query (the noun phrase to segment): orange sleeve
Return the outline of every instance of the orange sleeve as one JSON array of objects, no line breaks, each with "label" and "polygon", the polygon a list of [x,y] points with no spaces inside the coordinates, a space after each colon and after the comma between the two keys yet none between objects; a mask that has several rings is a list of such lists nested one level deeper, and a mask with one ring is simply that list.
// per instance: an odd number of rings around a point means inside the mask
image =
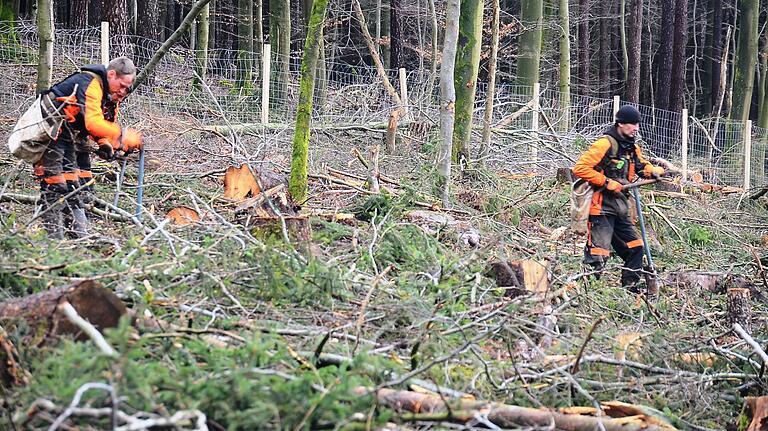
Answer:
[{"label": "orange sleeve", "polygon": [[94,77],[89,84],[85,93],[85,112],[84,114],[85,126],[89,134],[96,140],[103,138],[107,138],[111,143],[116,143],[121,133],[120,127],[115,123],[105,120],[101,105],[103,90],[101,84],[100,79]]},{"label": "orange sleeve", "polygon": [[588,150],[583,153],[577,161],[572,170],[576,176],[585,180],[595,186],[600,187],[604,185],[606,181],[606,176],[601,172],[596,169],[611,147],[610,141],[607,138],[603,137],[593,143]]},{"label": "orange sleeve", "polygon": [[653,165],[645,159],[639,146],[637,144],[635,147],[635,154],[636,158],[635,165],[635,171],[639,173],[643,177],[647,178],[651,177],[651,172]]}]

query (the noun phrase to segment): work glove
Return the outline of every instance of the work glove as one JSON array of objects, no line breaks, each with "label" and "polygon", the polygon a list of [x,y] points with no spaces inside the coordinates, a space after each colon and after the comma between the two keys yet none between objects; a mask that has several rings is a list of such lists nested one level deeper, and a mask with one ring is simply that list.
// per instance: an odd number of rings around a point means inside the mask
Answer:
[{"label": "work glove", "polygon": [[651,171],[650,174],[651,178],[658,179],[659,179],[663,176],[665,172],[664,168],[657,166],[653,166],[650,171]]},{"label": "work glove", "polygon": [[608,179],[607,180],[605,186],[607,190],[608,190],[615,193],[620,193],[622,190],[622,184],[614,180]]},{"label": "work glove", "polygon": [[109,140],[105,138],[98,139],[98,148],[96,151],[96,155],[103,159],[108,161],[114,159],[114,149]]},{"label": "work glove", "polygon": [[123,129],[119,139],[117,150],[121,150],[126,153],[130,153],[136,150],[139,150],[142,146],[142,138],[141,133],[133,129],[129,128]]}]

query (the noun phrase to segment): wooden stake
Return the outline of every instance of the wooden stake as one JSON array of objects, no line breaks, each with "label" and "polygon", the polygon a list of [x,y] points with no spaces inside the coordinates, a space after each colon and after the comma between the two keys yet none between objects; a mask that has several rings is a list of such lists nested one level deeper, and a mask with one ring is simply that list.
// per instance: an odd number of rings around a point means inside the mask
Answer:
[{"label": "wooden stake", "polygon": [[751,167],[752,139],[751,141],[752,127],[752,120],[747,120],[745,124],[743,135],[744,137],[744,191],[747,192],[750,187]]},{"label": "wooden stake", "polygon": [[261,121],[262,125],[268,124],[269,118],[269,100],[270,78],[271,54],[271,48],[270,44],[264,44],[263,48],[262,61],[263,65],[262,66],[263,73],[262,74],[262,89],[261,112]]},{"label": "wooden stake", "polygon": [[109,23],[102,20],[101,25],[101,61],[106,67],[109,62]]},{"label": "wooden stake", "polygon": [[688,109],[683,109],[682,112],[681,149],[682,161],[682,177],[683,181],[687,181],[688,163],[688,139],[689,135],[688,130]]}]

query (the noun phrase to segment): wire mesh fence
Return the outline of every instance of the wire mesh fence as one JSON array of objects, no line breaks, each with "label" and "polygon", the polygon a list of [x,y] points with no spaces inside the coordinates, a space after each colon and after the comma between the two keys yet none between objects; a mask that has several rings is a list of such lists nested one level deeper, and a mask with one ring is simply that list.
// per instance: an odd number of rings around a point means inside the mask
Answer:
[{"label": "wire mesh fence", "polygon": [[[262,94],[265,88],[263,47],[257,47],[257,53],[218,48],[207,51],[204,72],[195,66],[199,52],[176,45],[160,60],[151,76],[125,104],[123,115],[131,118],[133,112],[151,107],[152,111],[188,116],[204,123],[259,123],[266,109],[270,123],[292,124],[298,100],[301,58],[270,55],[269,105],[262,105]],[[532,87],[502,83],[496,85],[492,122],[493,138],[485,161],[512,171],[551,171],[558,167],[571,165],[578,155],[612,123],[616,104],[614,100],[572,94],[566,101],[557,88],[540,89],[536,102]],[[767,130],[752,127],[750,139],[745,139],[744,124],[723,119],[699,119],[689,116],[687,129],[688,169],[705,181],[720,185],[744,186],[746,173],[752,186],[761,186],[765,179]],[[384,122],[396,106],[374,67],[364,64],[351,64],[334,60],[331,52],[327,52],[315,76],[313,125],[359,125]],[[8,78],[23,68],[25,77],[14,76],[14,85],[3,86],[0,93],[20,110],[33,99],[38,38],[35,26],[27,22],[0,21],[0,77]],[[678,163],[682,161],[684,125],[682,114],[646,106],[637,106],[643,117],[641,132],[644,153]],[[60,79],[75,71],[82,65],[101,62],[100,28],[80,30],[56,30],[54,46],[54,79]],[[406,72],[408,123],[428,124],[431,129],[439,124],[439,76],[425,68]],[[114,36],[110,38],[111,53],[130,55],[139,68],[148,64],[161,42],[137,37]],[[487,83],[477,83],[472,148],[479,148],[484,111],[487,103]],[[398,93],[402,90],[398,70],[386,70],[387,77]],[[745,158],[745,145],[751,145],[750,158]]]}]

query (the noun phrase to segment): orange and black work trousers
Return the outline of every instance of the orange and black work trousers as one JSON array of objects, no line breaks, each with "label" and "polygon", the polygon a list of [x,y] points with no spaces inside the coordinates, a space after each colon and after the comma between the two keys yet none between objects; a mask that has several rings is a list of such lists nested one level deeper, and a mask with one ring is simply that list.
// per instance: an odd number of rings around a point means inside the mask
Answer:
[{"label": "orange and black work trousers", "polygon": [[629,218],[612,215],[590,215],[588,223],[588,236],[584,254],[584,263],[592,266],[600,272],[606,265],[612,246],[617,255],[624,261],[621,277],[622,286],[631,288],[639,282],[643,263],[643,244]]},{"label": "orange and black work trousers", "polygon": [[[55,192],[62,195],[77,189],[81,183],[79,165],[87,166],[90,175],[90,154],[82,155],[77,144],[77,132],[64,125],[61,130],[57,139],[51,142],[39,161],[35,165],[34,173],[41,181],[41,191]],[[67,203],[70,208],[83,206],[78,193],[67,199]]]}]

